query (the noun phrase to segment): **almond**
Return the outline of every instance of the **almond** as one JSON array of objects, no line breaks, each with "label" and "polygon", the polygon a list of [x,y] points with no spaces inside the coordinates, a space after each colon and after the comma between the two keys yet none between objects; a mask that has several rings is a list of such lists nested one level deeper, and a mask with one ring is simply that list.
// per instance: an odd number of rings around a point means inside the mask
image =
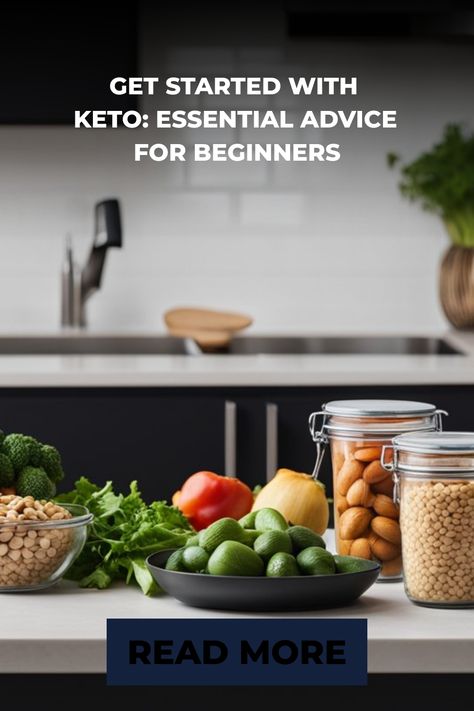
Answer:
[{"label": "almond", "polygon": [[350,550],[353,542],[352,540],[343,540],[339,539],[337,542],[337,549],[339,554],[342,555],[348,555],[350,554]]},{"label": "almond", "polygon": [[[372,515],[368,509],[363,507],[353,507],[346,510],[341,516],[339,520],[339,530],[340,538],[345,540],[358,538],[364,531],[370,522]],[[386,519],[393,522],[391,519]]]},{"label": "almond", "polygon": [[359,538],[354,540],[350,548],[350,555],[370,560],[372,556],[371,548],[367,539],[365,538]]},{"label": "almond", "polygon": [[392,560],[384,563],[382,567],[381,574],[386,577],[396,576],[400,576],[402,569],[402,557],[400,556]]},{"label": "almond", "polygon": [[[398,519],[399,515],[399,507],[393,502],[392,498],[383,494],[377,494],[374,501],[372,505],[378,515],[391,518]],[[348,498],[348,503],[350,503],[349,500],[349,495]]]},{"label": "almond", "polygon": [[373,531],[369,536],[368,540],[373,556],[381,561],[388,561],[393,559],[400,555],[400,546],[394,544],[378,536]]},{"label": "almond", "polygon": [[363,473],[363,477],[365,481],[369,484],[374,484],[381,481],[387,477],[387,472],[382,466],[379,460],[375,460],[368,464]]},{"label": "almond", "polygon": [[362,477],[364,470],[364,464],[355,460],[346,459],[337,476],[337,491],[345,497],[351,485],[358,479]]},{"label": "almond", "polygon": [[379,493],[384,494],[390,497],[394,496],[393,495],[393,482],[390,473],[387,473],[387,477],[380,482],[371,485],[371,488],[374,493]]},{"label": "almond", "polygon": [[[372,529],[375,533],[391,543],[399,545],[401,541],[401,533],[399,523],[393,519],[383,516],[377,516],[372,520],[371,525]],[[343,515],[345,515],[354,509],[350,509]]]},{"label": "almond", "polygon": [[362,479],[358,479],[352,484],[347,493],[347,502],[348,506],[363,506],[367,508],[371,507],[375,499],[375,495],[371,492],[369,484]]},{"label": "almond", "polygon": [[382,448],[380,447],[369,447],[367,448],[358,449],[354,454],[354,458],[359,461],[367,463],[377,460],[380,460],[381,456]]},{"label": "almond", "polygon": [[336,503],[336,507],[339,514],[341,514],[348,509],[349,506],[346,497],[345,497],[340,494],[339,495],[336,491],[335,499]]},{"label": "almond", "polygon": [[332,464],[333,472],[337,474],[343,466],[345,459],[344,453],[341,449],[334,446],[332,452]]}]

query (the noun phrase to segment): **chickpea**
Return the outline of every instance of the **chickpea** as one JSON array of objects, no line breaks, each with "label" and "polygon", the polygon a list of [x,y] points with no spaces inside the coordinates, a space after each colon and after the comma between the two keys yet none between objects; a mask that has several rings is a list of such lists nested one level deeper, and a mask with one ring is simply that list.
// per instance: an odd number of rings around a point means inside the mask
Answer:
[{"label": "chickpea", "polygon": [[474,601],[474,483],[450,481],[417,481],[408,479],[402,482],[402,500],[400,516],[405,583],[408,595],[415,600],[429,602],[465,603]]}]

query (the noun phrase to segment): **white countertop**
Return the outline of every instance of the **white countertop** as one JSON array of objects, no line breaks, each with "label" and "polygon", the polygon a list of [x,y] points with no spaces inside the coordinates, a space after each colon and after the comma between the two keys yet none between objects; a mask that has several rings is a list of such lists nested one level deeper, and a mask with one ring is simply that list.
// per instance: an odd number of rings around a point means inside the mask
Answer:
[{"label": "white countertop", "polygon": [[[352,606],[326,610],[284,613],[250,613],[208,610],[189,607],[164,594],[151,598],[144,596],[137,587],[117,584],[106,590],[79,589],[73,582],[62,581],[54,587],[33,593],[6,593],[1,597],[2,619],[0,630],[0,668],[3,673],[106,673],[106,618],[245,618],[271,617],[300,618],[368,618],[368,673],[474,673],[474,609],[434,609],[417,606],[410,602],[404,592],[402,583],[376,583]],[[329,528],[324,536],[329,549],[334,550],[334,531]]]},{"label": "white countertop", "polygon": [[[4,594],[1,599],[2,617],[0,636],[0,668],[3,673],[104,673],[106,669],[106,618],[262,617],[263,615],[202,610],[188,607],[165,595],[152,598],[145,598],[137,588],[118,585],[103,591],[78,589],[73,583],[62,582],[50,590],[28,594]],[[323,611],[281,614],[271,613],[267,617],[368,618],[368,665],[370,673],[472,673],[474,669],[474,611],[431,609],[416,606],[406,599],[401,583],[376,583],[357,603],[349,607]]]},{"label": "white countertop", "polygon": [[206,355],[200,356],[178,355],[56,355],[0,356],[0,387],[148,387],[199,386],[203,387],[264,386],[391,385],[474,384],[474,333],[450,332],[446,334],[429,334],[443,337],[468,355]]}]

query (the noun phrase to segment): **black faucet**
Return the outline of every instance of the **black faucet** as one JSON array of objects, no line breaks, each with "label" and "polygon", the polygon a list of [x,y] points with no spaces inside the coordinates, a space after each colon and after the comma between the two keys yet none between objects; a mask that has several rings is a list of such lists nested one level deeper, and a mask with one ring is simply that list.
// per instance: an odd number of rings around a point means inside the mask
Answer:
[{"label": "black faucet", "polygon": [[63,283],[62,326],[69,327],[86,327],[85,304],[92,294],[100,288],[107,251],[109,247],[122,247],[122,235],[120,211],[118,199],[108,199],[95,204],[95,223],[93,244],[86,263],[81,271],[74,264],[71,244],[67,248],[66,272],[63,272]]}]

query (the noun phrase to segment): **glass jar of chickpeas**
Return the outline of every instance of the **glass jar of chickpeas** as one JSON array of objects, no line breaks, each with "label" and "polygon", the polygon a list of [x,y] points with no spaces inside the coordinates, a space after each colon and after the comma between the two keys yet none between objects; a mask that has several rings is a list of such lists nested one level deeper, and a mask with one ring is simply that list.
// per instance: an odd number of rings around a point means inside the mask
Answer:
[{"label": "glass jar of chickpeas", "polygon": [[343,555],[350,555],[379,561],[382,567],[379,579],[383,581],[396,581],[402,578],[401,533],[399,522],[399,508],[393,497],[393,483],[391,473],[384,468],[381,462],[382,448],[391,442],[394,437],[402,433],[422,430],[433,431],[441,428],[441,412],[432,404],[408,401],[388,400],[342,400],[326,403],[320,412],[310,415],[310,430],[318,449],[318,454],[315,472],[316,476],[326,442],[330,444],[333,476],[335,532],[337,552]]},{"label": "glass jar of chickpeas", "polygon": [[431,607],[474,607],[474,432],[426,432],[400,435],[393,440],[393,447],[385,447],[381,461],[389,460],[385,466],[393,472],[396,498],[400,506],[400,521],[404,567],[404,582],[407,595],[415,603]]}]

